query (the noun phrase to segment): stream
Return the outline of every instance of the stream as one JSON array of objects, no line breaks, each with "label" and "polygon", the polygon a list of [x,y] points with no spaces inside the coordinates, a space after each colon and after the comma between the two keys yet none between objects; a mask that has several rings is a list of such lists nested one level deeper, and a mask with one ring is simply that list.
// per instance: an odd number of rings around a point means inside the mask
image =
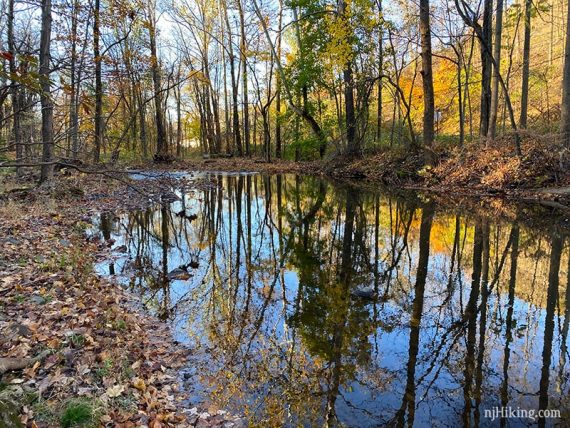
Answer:
[{"label": "stream", "polygon": [[[495,408],[560,410],[562,418],[570,416],[570,355],[568,347],[570,312],[569,242],[554,219],[548,227],[534,228],[468,212],[457,212],[417,196],[405,197],[338,184],[310,176],[209,173],[210,187],[177,193],[181,200],[122,215],[103,214],[95,220],[101,239],[114,240],[112,257],[96,266],[99,275],[113,275],[124,287],[141,296],[148,310],[171,324],[174,338],[192,351],[183,386],[191,395],[190,401],[244,415],[254,426],[459,426],[464,425],[499,426],[499,420],[488,413]],[[504,426],[563,425],[563,419],[520,415],[503,419]]]}]

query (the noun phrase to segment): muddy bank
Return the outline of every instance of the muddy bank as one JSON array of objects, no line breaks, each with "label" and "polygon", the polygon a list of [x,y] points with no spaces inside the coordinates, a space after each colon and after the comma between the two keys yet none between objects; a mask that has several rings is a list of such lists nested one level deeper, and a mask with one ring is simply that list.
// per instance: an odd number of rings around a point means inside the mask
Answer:
[{"label": "muddy bank", "polygon": [[244,422],[221,411],[208,412],[191,404],[180,387],[180,369],[186,366],[189,350],[173,340],[169,326],[142,310],[140,299],[110,280],[98,277],[93,271],[93,265],[99,259],[107,257],[114,242],[90,238],[88,233],[93,215],[103,210],[124,211],[174,197],[173,186],[207,186],[203,181],[189,182],[171,179],[144,181],[117,180],[73,176],[59,178],[48,187],[34,188],[31,182],[2,182],[3,188],[13,190],[4,193],[0,202],[0,393],[0,425],[7,420],[13,425],[38,427],[83,426],[159,427],[165,426],[241,426]]}]

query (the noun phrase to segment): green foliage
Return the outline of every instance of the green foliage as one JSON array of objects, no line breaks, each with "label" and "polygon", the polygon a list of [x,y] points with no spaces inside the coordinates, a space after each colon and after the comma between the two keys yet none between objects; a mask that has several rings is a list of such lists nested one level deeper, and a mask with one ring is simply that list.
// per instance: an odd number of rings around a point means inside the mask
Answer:
[{"label": "green foliage", "polygon": [[18,417],[17,412],[15,408],[10,402],[0,401],[0,427],[12,427],[16,428],[23,427]]},{"label": "green foliage", "polygon": [[285,147],[284,157],[287,159],[296,159],[296,153],[300,154],[299,155],[299,160],[313,160],[319,156],[319,145],[320,143],[318,139],[312,136],[295,140],[290,144]]},{"label": "green foliage", "polygon": [[85,337],[83,335],[79,334],[73,334],[69,337],[69,341],[73,348],[80,348],[84,345],[85,341]]},{"label": "green foliage", "polygon": [[103,378],[109,376],[110,373],[113,366],[113,363],[111,359],[105,359],[100,367],[96,369],[94,373],[97,377],[102,379]]},{"label": "green foliage", "polygon": [[81,426],[88,426],[95,425],[97,421],[96,413],[91,405],[92,404],[85,400],[72,400],[67,403],[60,418],[60,424],[62,428],[67,428]]}]

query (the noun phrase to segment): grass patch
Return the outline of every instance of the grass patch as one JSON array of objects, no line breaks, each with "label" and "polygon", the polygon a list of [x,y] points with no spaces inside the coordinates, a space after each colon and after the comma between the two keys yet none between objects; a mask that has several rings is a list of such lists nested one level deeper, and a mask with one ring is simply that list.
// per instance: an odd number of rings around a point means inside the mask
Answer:
[{"label": "grass patch", "polygon": [[85,338],[83,335],[79,334],[72,334],[69,338],[69,340],[73,348],[77,349],[82,347],[83,346],[85,342]]},{"label": "grass patch", "polygon": [[109,376],[110,373],[113,366],[113,363],[111,359],[105,359],[102,363],[102,365],[96,369],[94,373],[97,378],[102,379],[105,377]]},{"label": "grass patch", "polygon": [[125,330],[127,326],[125,321],[121,319],[118,319],[114,324],[114,329],[120,331],[121,331]]},{"label": "grass patch", "polygon": [[93,406],[90,402],[86,400],[73,399],[68,401],[64,407],[60,419],[60,424],[62,428],[96,426],[98,422],[98,415]]},{"label": "grass patch", "polygon": [[37,422],[51,426],[57,426],[58,422],[58,416],[56,411],[43,400],[40,400],[34,404],[32,408],[35,418]]}]

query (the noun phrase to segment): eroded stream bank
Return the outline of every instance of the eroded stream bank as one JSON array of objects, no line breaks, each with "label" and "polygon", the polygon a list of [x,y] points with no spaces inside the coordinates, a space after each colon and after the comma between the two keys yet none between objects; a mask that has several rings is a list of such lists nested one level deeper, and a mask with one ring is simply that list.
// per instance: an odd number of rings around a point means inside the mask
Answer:
[{"label": "eroded stream bank", "polygon": [[568,217],[564,211],[533,206],[515,207],[503,203],[494,209],[471,202],[468,210],[450,208],[443,198],[394,194],[307,176],[211,173],[208,187],[174,192],[179,200],[124,214],[105,213],[95,220],[102,241],[112,243],[113,256],[97,265],[97,272],[110,276],[141,297],[149,311],[171,325],[175,340],[191,349],[183,387],[192,401],[246,415],[251,423],[263,425],[308,426],[336,423],[358,427],[404,423],[457,425],[469,421],[484,424],[484,410],[499,406],[560,410],[560,417],[548,422],[563,425],[569,416],[568,340],[570,300]]},{"label": "eroded stream bank", "polygon": [[[324,160],[295,162],[286,160],[274,159],[269,162],[261,158],[230,158],[218,157],[199,160],[187,159],[163,166],[164,170],[220,171],[306,174],[344,181],[350,180],[373,187],[380,186],[395,189],[405,188],[444,195],[443,205],[450,203],[445,198],[476,198],[491,203],[498,201],[521,202],[525,201],[536,202],[549,206],[570,211],[570,150],[544,139],[526,138],[522,141],[523,155],[516,157],[509,148],[513,145],[506,137],[486,142],[484,146],[474,143],[454,149],[441,144],[434,148],[435,162],[433,166],[426,165],[425,154],[417,150],[380,148],[361,157],[349,158],[338,154]],[[149,164],[142,164],[142,169],[148,168]]]}]

